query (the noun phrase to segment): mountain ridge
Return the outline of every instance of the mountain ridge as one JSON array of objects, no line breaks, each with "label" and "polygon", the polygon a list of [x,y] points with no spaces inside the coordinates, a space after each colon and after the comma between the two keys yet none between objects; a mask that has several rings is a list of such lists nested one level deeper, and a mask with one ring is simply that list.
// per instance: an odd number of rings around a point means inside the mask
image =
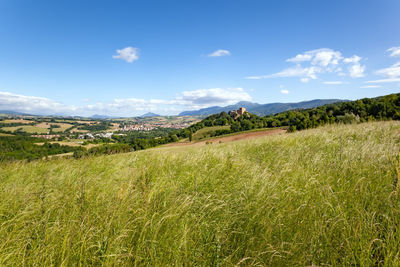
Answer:
[{"label": "mountain ridge", "polygon": [[151,112],[148,112],[140,116],[137,116],[142,118],[149,117],[160,117],[161,115]]},{"label": "mountain ridge", "polygon": [[224,112],[222,111],[228,112],[231,110],[235,110],[241,107],[245,107],[248,112],[261,116],[269,115],[278,113],[286,111],[293,109],[300,109],[313,108],[324,105],[329,104],[340,102],[346,102],[350,100],[332,99],[314,99],[312,100],[298,102],[284,103],[279,102],[263,104],[256,103],[245,101],[241,101],[235,104],[222,107],[220,106],[216,106],[190,111],[184,111],[178,114],[178,116],[206,116],[214,114]]}]

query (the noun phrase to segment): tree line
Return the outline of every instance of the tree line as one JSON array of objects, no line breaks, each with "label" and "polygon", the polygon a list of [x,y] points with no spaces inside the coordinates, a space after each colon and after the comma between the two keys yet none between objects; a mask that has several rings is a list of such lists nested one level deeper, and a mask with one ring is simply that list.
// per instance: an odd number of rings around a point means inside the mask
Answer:
[{"label": "tree line", "polygon": [[[33,145],[33,140],[26,136],[4,137],[0,137],[0,159],[20,159],[24,158],[33,159],[49,155],[70,152],[74,152],[74,157],[78,158],[87,155],[111,154],[141,150],[154,147],[187,138],[191,141],[192,135],[197,131],[205,127],[230,125],[229,129],[217,130],[211,133],[211,136],[215,136],[261,128],[266,128],[285,127],[290,132],[312,128],[327,124],[340,123],[359,123],[380,120],[400,120],[400,94],[393,94],[375,98],[366,98],[354,101],[343,102],[321,106],[316,108],[292,110],[272,115],[261,117],[253,114],[247,113],[236,119],[225,112],[209,116],[201,121],[184,129],[178,130],[162,130],[147,134],[139,133],[134,133],[123,136],[114,135],[110,141],[103,145],[91,148],[87,150],[81,147],[71,147],[54,144],[46,143],[42,146]],[[107,123],[104,123],[96,126],[100,128],[106,127]]]}]

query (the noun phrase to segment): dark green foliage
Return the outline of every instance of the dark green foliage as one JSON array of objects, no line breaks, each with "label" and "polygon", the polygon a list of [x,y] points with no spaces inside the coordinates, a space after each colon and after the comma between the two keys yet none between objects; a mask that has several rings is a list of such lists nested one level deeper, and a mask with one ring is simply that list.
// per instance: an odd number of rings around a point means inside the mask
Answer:
[{"label": "dark green foliage", "polygon": [[26,159],[28,160],[39,159],[47,156],[77,151],[84,151],[86,148],[78,147],[74,147],[61,145],[57,143],[53,143],[53,144],[46,142],[42,145],[35,144],[35,142],[46,141],[41,139],[24,136],[20,136],[0,136],[0,161],[11,160],[17,160]]},{"label": "dark green foliage", "polygon": [[381,120],[400,120],[400,94],[394,94],[376,98],[367,98],[355,101],[330,104],[310,109],[303,109],[288,111],[269,116],[261,117],[253,114],[247,113],[236,120],[224,112],[207,117],[202,121],[189,127],[194,132],[205,127],[220,125],[230,125],[231,130],[229,132],[226,130],[216,131],[214,136],[260,128],[288,127],[289,132],[317,127],[321,125],[336,123],[354,123]]},{"label": "dark green foliage", "polygon": [[[230,125],[230,129],[216,130],[210,133],[210,136],[217,136],[254,129],[265,128],[285,127],[290,132],[318,127],[318,126],[335,123],[342,123],[346,124],[379,120],[400,120],[400,94],[392,94],[376,98],[367,98],[355,101],[324,105],[316,108],[293,110],[263,117],[248,113],[241,116],[236,119],[225,112],[212,115],[199,122],[183,130],[158,129],[147,132],[131,132],[124,136],[119,136],[115,135],[110,139],[105,138],[101,140],[93,141],[89,141],[92,143],[106,143],[105,145],[93,148],[88,151],[82,148],[74,148],[63,146],[56,144],[46,144],[42,146],[33,145],[33,141],[29,137],[25,136],[17,130],[19,136],[14,139],[11,137],[2,137],[1,140],[13,140],[11,141],[0,141],[0,159],[27,159],[40,158],[44,156],[68,152],[75,152],[74,157],[80,157],[84,155],[103,154],[109,154],[133,151],[145,149],[168,143],[175,142],[181,139],[187,138],[191,141],[192,135],[202,128],[216,126],[223,126]],[[102,121],[101,123],[93,125],[87,125],[79,128],[93,131],[101,131],[110,128],[110,122]]]},{"label": "dark green foliage", "polygon": [[155,129],[148,131],[136,131],[124,132],[124,135],[113,135],[111,138],[117,142],[124,143],[128,143],[135,139],[151,139],[160,137],[164,137],[171,133],[176,132],[176,130],[175,129],[167,128],[157,128],[159,129]]},{"label": "dark green foliage", "polygon": [[82,126],[79,127],[79,129],[91,131],[91,132],[104,131],[110,128],[111,127],[111,123],[107,121],[101,121],[101,122],[97,124],[93,124]]},{"label": "dark green foliage", "polygon": [[349,102],[345,102],[334,104],[330,104],[311,109],[289,111],[270,116],[264,117],[268,127],[289,126],[289,131],[313,128],[322,125],[334,123],[353,123],[380,120],[400,120],[400,94],[393,94],[376,98],[367,98]]}]

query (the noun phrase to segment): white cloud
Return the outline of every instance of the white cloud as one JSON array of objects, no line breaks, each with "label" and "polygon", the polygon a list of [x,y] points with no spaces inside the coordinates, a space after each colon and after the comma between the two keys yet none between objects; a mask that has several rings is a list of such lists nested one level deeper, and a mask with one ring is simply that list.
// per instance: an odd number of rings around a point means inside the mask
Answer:
[{"label": "white cloud", "polygon": [[358,63],[362,58],[356,55],[351,56],[353,57],[348,58],[344,58],[343,61],[345,63]]},{"label": "white cloud", "polygon": [[64,112],[70,112],[76,110],[76,107],[72,106],[67,106],[60,103],[47,98],[41,97],[20,95],[7,92],[0,92],[0,109],[5,110],[9,110],[22,112],[36,114],[50,114],[51,112],[55,113]]},{"label": "white cloud", "polygon": [[287,59],[287,62],[302,63],[300,62],[311,61],[312,66],[313,65],[318,65],[323,67],[327,67],[329,65],[335,65],[339,64],[339,60],[343,58],[342,57],[341,52],[332,50],[332,49],[327,48],[323,48],[321,49],[320,49],[308,51],[302,54],[298,54],[296,57]]},{"label": "white cloud", "polygon": [[360,64],[356,63],[348,68],[349,73],[352,78],[360,78],[365,76],[364,73],[364,72],[366,68],[365,66],[361,66]]},{"label": "white cloud", "polygon": [[345,84],[345,82],[341,81],[327,81],[323,82],[323,84],[330,85],[338,85]]},{"label": "white cloud", "polygon": [[349,77],[356,78],[363,77],[366,67],[358,63],[363,59],[356,55],[348,58],[343,58],[342,52],[327,48],[313,50],[304,52],[286,60],[287,62],[296,63],[296,65],[285,69],[279,72],[273,74],[256,76],[249,76],[245,79],[262,79],[282,77],[299,77],[301,82],[305,83],[312,79],[317,79],[319,75],[326,73],[335,73],[340,76],[346,76],[342,69],[343,64],[354,64],[348,67]]},{"label": "white cloud", "polygon": [[218,50],[208,55],[208,57],[216,57],[227,56],[231,55],[230,51],[221,49]]},{"label": "white cloud", "polygon": [[368,85],[364,86],[359,87],[361,88],[380,88],[383,86],[379,85]]},{"label": "white cloud", "polygon": [[10,110],[40,115],[52,115],[56,114],[89,116],[95,114],[104,114],[118,116],[134,116],[139,115],[145,111],[152,111],[152,112],[172,114],[184,110],[198,109],[215,105],[227,105],[236,103],[240,101],[251,101],[252,97],[242,88],[229,88],[225,89],[219,88],[213,88],[211,89],[202,89],[183,92],[171,100],[157,99],[152,99],[148,100],[135,98],[115,99],[108,102],[98,102],[95,104],[87,104],[80,106],[66,105],[50,99],[41,97],[19,95],[7,92],[0,92],[0,110]]},{"label": "white cloud", "polygon": [[387,52],[391,52],[390,56],[393,57],[400,57],[400,47],[393,47],[389,49],[388,48]]},{"label": "white cloud", "polygon": [[289,91],[286,89],[282,89],[279,91],[283,94],[289,94]]},{"label": "white cloud", "polygon": [[390,83],[399,82],[400,80],[400,62],[398,62],[396,63],[390,67],[381,69],[376,71],[375,74],[383,76],[387,77],[384,79],[382,79],[367,81],[364,83]]},{"label": "white cloud", "polygon": [[131,48],[130,46],[125,48],[116,50],[116,51],[118,55],[113,55],[112,57],[115,59],[120,59],[130,63],[139,59],[139,52],[138,48],[132,47]]},{"label": "white cloud", "polygon": [[389,83],[400,82],[400,78],[387,78],[389,79],[385,79],[375,80],[367,81],[364,83]]},{"label": "white cloud", "polygon": [[285,69],[282,71],[274,74],[258,76],[250,76],[245,78],[248,79],[263,79],[267,78],[286,77],[300,77],[307,78],[316,79],[316,73],[321,72],[320,68],[316,67],[304,68],[299,65],[297,65],[297,66]]},{"label": "white cloud", "polygon": [[299,54],[292,58],[287,59],[286,61],[289,62],[300,63],[305,61],[309,61],[311,60],[313,56],[311,54],[307,54],[307,53],[305,54]]},{"label": "white cloud", "polygon": [[226,89],[218,88],[214,88],[210,89],[201,89],[190,91],[185,91],[179,96],[175,99],[175,102],[193,108],[197,108],[210,106],[215,105],[227,105],[236,103],[240,101],[251,101],[252,97],[242,88],[230,88]]},{"label": "white cloud", "polygon": [[385,76],[389,78],[395,78],[400,77],[400,62],[398,62],[390,67],[386,68],[376,71],[376,74]]}]

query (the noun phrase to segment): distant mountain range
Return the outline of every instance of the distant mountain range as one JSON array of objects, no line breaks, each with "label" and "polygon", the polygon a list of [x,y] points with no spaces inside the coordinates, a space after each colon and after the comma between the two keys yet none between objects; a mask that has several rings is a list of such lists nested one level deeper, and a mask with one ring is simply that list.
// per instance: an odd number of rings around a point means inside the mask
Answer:
[{"label": "distant mountain range", "polygon": [[206,116],[214,114],[224,112],[222,111],[228,112],[231,110],[235,110],[241,107],[245,107],[248,112],[261,116],[269,115],[295,109],[302,109],[313,108],[324,105],[339,102],[344,102],[349,100],[331,99],[314,99],[316,100],[305,101],[294,103],[278,103],[260,104],[251,102],[243,101],[239,102],[236,104],[223,107],[217,106],[210,107],[197,110],[189,111],[184,111],[179,114],[179,116]]},{"label": "distant mountain range", "polygon": [[92,119],[106,119],[119,118],[119,117],[104,115],[99,114],[95,114],[89,117]]},{"label": "distant mountain range", "polygon": [[6,114],[13,115],[26,116],[30,116],[30,114],[23,113],[21,112],[6,110],[0,110],[0,114]]},{"label": "distant mountain range", "polygon": [[[241,107],[245,107],[248,112],[261,116],[269,115],[295,109],[304,109],[317,107],[322,105],[334,103],[339,102],[344,102],[349,100],[331,99],[314,99],[316,100],[298,102],[296,103],[278,103],[260,104],[246,101],[242,101],[235,104],[223,107],[219,106],[215,106],[201,109],[197,110],[187,111],[180,112],[178,116],[206,116],[223,112],[223,111],[228,112],[231,110],[236,110]],[[0,110],[0,114],[5,114],[23,116],[37,116],[39,115],[28,114],[16,111],[6,110]],[[121,117],[97,114],[90,116],[90,118],[95,119],[108,119],[121,118]],[[137,117],[158,117],[162,115],[149,112]],[[52,115],[55,116],[64,116],[60,114],[61,115]],[[81,117],[79,116],[73,116],[76,117]]]},{"label": "distant mountain range", "polygon": [[150,112],[144,114],[140,116],[138,116],[143,118],[146,117],[157,117],[161,116],[161,115]]}]

